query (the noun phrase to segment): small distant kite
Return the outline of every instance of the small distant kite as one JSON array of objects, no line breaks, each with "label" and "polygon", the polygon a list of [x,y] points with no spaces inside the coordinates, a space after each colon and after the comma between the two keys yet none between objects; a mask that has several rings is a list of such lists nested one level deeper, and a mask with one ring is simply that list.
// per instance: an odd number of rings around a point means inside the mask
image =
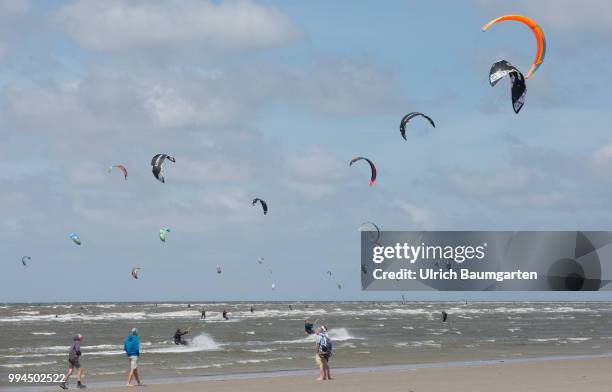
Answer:
[{"label": "small distant kite", "polygon": [[167,234],[171,231],[169,228],[161,228],[159,231],[159,237],[162,242],[165,242]]},{"label": "small distant kite", "polygon": [[271,285],[271,289],[274,290],[275,290],[276,287],[275,283],[272,283]]},{"label": "small distant kite", "polygon": [[264,258],[262,257],[261,256],[258,260],[258,264],[262,265],[264,261]]},{"label": "small distant kite", "polygon": [[428,120],[430,123],[434,128],[436,127],[434,121],[428,116],[422,113],[418,112],[411,112],[404,116],[401,121],[400,126],[400,132],[402,137],[406,140],[407,140],[406,135],[406,127],[409,121],[413,118],[417,116],[421,116]]},{"label": "small distant kite", "polygon": [[337,283],[337,287],[340,291],[342,289],[342,285],[339,283]]},{"label": "small distant kite", "polygon": [[528,26],[531,30],[536,41],[536,54],[531,67],[525,77],[525,79],[529,79],[532,74],[537,71],[542,64],[546,53],[546,42],[543,31],[541,29],[532,19],[519,15],[505,15],[492,20],[483,27],[482,30],[484,32],[494,24],[503,21],[514,21],[522,23]]},{"label": "small distant kite", "polygon": [[252,202],[252,206],[255,206],[257,203],[258,201],[261,205],[263,210],[264,215],[266,215],[268,211],[268,207],[266,201],[263,200],[259,198],[255,198]]},{"label": "small distant kite", "polygon": [[80,245],[81,245],[81,241],[79,237],[76,233],[71,233],[70,232],[69,237],[75,244]]},{"label": "small distant kite", "polygon": [[151,162],[152,168],[152,172],[155,178],[161,182],[165,184],[165,180],[162,174],[163,164],[166,159],[174,163],[175,162],[175,158],[166,154],[158,154],[153,157]]},{"label": "small distant kite", "polygon": [[216,267],[216,271],[219,275],[220,274],[222,273],[222,269],[220,265],[217,265]]},{"label": "small distant kite", "polygon": [[27,256],[23,256],[21,260],[21,264],[22,262],[23,266],[27,266],[27,262],[31,261],[31,257]]},{"label": "small distant kite", "polygon": [[329,269],[326,273],[330,276],[332,276],[332,271],[330,270]]},{"label": "small distant kite", "polygon": [[511,95],[513,108],[516,114],[518,114],[524,104],[526,96],[526,85],[524,76],[520,71],[506,60],[500,60],[492,65],[489,75],[490,86],[495,86],[499,80],[506,76],[509,76],[511,83]]},{"label": "small distant kite", "polygon": [[133,279],[138,279],[138,274],[141,268],[139,267],[134,267],[131,272],[131,275]]},{"label": "small distant kite", "polygon": [[377,174],[377,171],[375,166],[372,161],[367,158],[358,156],[359,157],[355,157],[350,161],[349,166],[351,166],[356,162],[360,160],[364,160],[368,162],[370,166],[371,170],[371,173],[370,186],[373,186],[375,182]]},{"label": "small distant kite", "polygon": [[123,174],[124,175],[124,179],[127,180],[128,174],[127,169],[122,165],[113,165],[109,167],[107,171],[110,174],[112,172],[113,168],[119,169]]}]

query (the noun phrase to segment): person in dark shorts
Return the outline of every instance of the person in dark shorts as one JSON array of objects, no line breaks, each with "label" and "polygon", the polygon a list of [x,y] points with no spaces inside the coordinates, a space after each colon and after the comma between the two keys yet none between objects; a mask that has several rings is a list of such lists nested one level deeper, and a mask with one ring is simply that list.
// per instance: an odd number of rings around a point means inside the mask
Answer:
[{"label": "person in dark shorts", "polygon": [[75,368],[77,369],[77,387],[82,389],[87,387],[81,382],[81,378],[83,373],[83,369],[80,364],[81,351],[80,347],[83,337],[81,334],[77,334],[74,338],[72,346],[70,348],[68,358],[68,369],[65,378],[64,382],[60,383],[60,387],[63,389],[68,389],[67,384]]}]

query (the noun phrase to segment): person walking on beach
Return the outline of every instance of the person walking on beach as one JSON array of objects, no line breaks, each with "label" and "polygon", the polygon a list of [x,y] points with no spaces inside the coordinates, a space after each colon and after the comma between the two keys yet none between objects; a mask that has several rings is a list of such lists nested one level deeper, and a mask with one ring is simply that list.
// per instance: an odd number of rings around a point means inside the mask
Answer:
[{"label": "person walking on beach", "polygon": [[327,334],[326,329],[322,329],[320,326],[315,329],[315,343],[316,341],[315,349],[315,359],[316,363],[319,367],[320,371],[319,381],[324,380],[331,380],[331,376],[328,361],[332,354],[332,344],[331,340]]},{"label": "person walking on beach", "polygon": [[64,382],[60,383],[60,387],[63,389],[68,389],[67,384],[72,373],[73,373],[73,369],[77,368],[77,387],[82,389],[87,387],[81,383],[81,379],[83,371],[83,368],[81,368],[79,358],[80,360],[81,352],[80,346],[83,339],[83,337],[81,334],[77,334],[74,338],[73,344],[70,348],[68,358],[68,369],[65,378]]},{"label": "person walking on beach", "polygon": [[139,378],[138,371],[139,347],[139,341],[138,336],[139,332],[137,328],[133,328],[128,336],[124,339],[124,349],[130,361],[130,370],[128,374],[127,386],[130,387],[134,386],[131,384],[132,378],[135,378],[138,386],[141,386],[142,384]]}]

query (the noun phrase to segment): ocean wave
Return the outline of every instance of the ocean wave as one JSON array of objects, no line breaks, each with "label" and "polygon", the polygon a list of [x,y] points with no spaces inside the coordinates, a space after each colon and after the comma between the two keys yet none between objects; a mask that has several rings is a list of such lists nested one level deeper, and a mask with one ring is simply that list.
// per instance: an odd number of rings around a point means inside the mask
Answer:
[{"label": "ocean wave", "polygon": [[553,338],[536,338],[528,339],[528,341],[533,342],[540,343],[547,342],[551,342],[558,341],[561,339],[557,337]]},{"label": "ocean wave", "polygon": [[577,343],[591,340],[593,338],[589,337],[576,337],[574,338],[567,338],[569,341]]},{"label": "ocean wave", "polygon": [[188,345],[176,345],[171,342],[169,347],[152,348],[152,349],[143,350],[144,353],[184,353],[206,351],[215,351],[221,349],[221,344],[217,343],[212,337],[205,333],[201,333],[192,339],[188,341]]},{"label": "ocean wave", "polygon": [[46,366],[53,365],[57,363],[57,361],[46,361],[44,362],[33,362],[29,363],[9,364],[0,364],[0,367],[9,368],[16,368],[31,367]]},{"label": "ocean wave", "polygon": [[433,340],[426,340],[422,341],[417,341],[401,342],[397,342],[393,344],[395,347],[400,348],[408,346],[409,347],[413,347],[417,348],[422,347],[426,347],[441,348],[441,343]]}]

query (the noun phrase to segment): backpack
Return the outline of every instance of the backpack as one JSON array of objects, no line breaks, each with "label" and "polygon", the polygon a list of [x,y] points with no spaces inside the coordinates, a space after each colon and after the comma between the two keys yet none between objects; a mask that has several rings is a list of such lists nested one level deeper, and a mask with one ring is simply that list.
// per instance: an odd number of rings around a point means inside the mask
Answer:
[{"label": "backpack", "polygon": [[321,353],[324,354],[328,354],[331,352],[332,346],[331,341],[327,335],[328,334],[321,334],[321,338],[319,342],[319,348]]}]

